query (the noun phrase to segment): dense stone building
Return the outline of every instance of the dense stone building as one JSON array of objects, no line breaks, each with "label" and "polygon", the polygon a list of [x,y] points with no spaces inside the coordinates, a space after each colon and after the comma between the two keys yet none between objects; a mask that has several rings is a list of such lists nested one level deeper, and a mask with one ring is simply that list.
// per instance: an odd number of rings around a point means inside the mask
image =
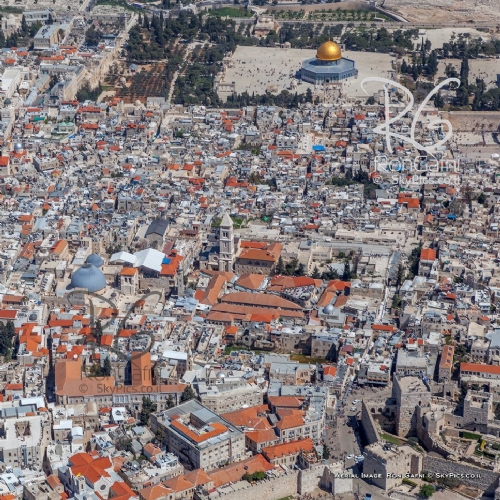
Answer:
[{"label": "dense stone building", "polygon": [[151,428],[152,432],[162,431],[165,436],[164,441],[169,451],[177,455],[186,467],[191,469],[202,468],[206,470],[212,470],[222,466],[227,463],[237,462],[245,459],[245,435],[239,429],[205,407],[195,400],[191,400],[178,406],[151,416]]},{"label": "dense stone building", "polygon": [[165,240],[166,235],[169,225],[168,221],[163,219],[156,219],[151,222],[145,234],[145,238],[147,239],[150,244],[157,248],[161,248]]},{"label": "dense stone building", "polygon": [[235,272],[238,274],[244,274],[244,273],[269,275],[273,273],[282,251],[282,245],[279,243],[272,243],[268,245],[259,245],[261,248],[255,248],[255,246],[247,243],[247,248],[245,248],[245,242],[242,242],[242,250],[235,262]]},{"label": "dense stone building", "polygon": [[453,364],[454,346],[450,345],[445,345],[442,352],[440,361],[439,365],[439,369],[438,376],[439,382],[449,382],[451,379]]}]

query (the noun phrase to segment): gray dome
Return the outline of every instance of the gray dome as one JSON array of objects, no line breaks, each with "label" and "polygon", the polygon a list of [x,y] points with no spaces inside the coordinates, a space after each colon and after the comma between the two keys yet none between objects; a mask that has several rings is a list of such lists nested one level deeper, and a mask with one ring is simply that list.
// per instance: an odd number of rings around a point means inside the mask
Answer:
[{"label": "gray dome", "polygon": [[19,152],[23,151],[23,147],[22,143],[16,143],[14,146],[14,152]]},{"label": "gray dome", "polygon": [[28,319],[30,320],[28,321],[35,321],[39,318],[38,317],[36,313],[32,313],[33,314],[30,314]]},{"label": "gray dome", "polygon": [[326,314],[332,314],[334,312],[334,308],[333,305],[329,304],[323,308],[323,313]]},{"label": "gray dome", "polygon": [[86,260],[86,263],[94,265],[96,267],[101,267],[104,263],[103,259],[97,254],[93,253],[88,256]]},{"label": "gray dome", "polygon": [[222,379],[226,377],[225,373],[221,371],[216,374],[216,378]]},{"label": "gray dome", "polygon": [[98,268],[91,264],[86,263],[73,274],[69,288],[80,288],[88,290],[90,292],[96,292],[101,290],[106,287],[106,280],[104,274]]}]

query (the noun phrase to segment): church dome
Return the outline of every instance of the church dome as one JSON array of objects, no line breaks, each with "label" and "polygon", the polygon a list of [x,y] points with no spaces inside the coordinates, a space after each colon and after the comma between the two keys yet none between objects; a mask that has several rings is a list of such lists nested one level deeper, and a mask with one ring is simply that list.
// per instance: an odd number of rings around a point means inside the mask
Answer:
[{"label": "church dome", "polygon": [[334,308],[333,305],[329,304],[327,306],[323,308],[323,313],[327,315],[332,314],[334,312]]},{"label": "church dome", "polygon": [[95,266],[96,267],[101,267],[104,263],[103,259],[97,254],[93,253],[88,256],[85,262],[88,264],[91,264]]},{"label": "church dome", "polygon": [[341,50],[338,44],[332,41],[327,41],[320,46],[317,51],[316,58],[322,61],[335,61],[341,59],[342,55]]},{"label": "church dome", "polygon": [[100,270],[92,264],[86,263],[73,274],[69,288],[79,288],[88,290],[90,292],[96,292],[106,288],[106,280],[104,275],[101,270]]}]

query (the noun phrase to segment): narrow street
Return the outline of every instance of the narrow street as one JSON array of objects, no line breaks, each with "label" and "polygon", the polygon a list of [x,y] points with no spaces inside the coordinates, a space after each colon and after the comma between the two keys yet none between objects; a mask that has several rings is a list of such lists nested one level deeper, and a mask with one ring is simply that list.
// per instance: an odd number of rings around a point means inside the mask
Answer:
[{"label": "narrow street", "polygon": [[[361,468],[357,465],[354,457],[361,455],[363,450],[358,427],[358,420],[361,416],[361,401],[380,400],[385,399],[391,396],[391,389],[386,387],[378,388],[357,388],[357,386],[348,386],[343,397],[338,403],[339,407],[332,419],[327,421],[326,425],[327,429],[325,442],[330,451],[330,459],[331,463],[340,461],[346,469],[356,475],[361,473]],[[356,498],[356,494],[359,500],[363,499],[365,494],[370,492],[375,500],[387,500],[389,496],[385,492],[361,479],[355,478],[352,496],[345,494],[345,498]]]}]

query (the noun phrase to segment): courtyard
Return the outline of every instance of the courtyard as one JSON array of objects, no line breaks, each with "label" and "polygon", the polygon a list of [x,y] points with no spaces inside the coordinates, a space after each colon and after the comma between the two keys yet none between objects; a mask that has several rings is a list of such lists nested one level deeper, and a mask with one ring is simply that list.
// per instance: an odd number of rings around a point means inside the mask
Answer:
[{"label": "courtyard", "polygon": [[[280,93],[279,92],[292,89],[292,81],[296,79],[297,73],[305,59],[315,57],[316,51],[309,49],[297,49],[269,48],[250,46],[238,46],[232,57],[232,67],[228,67],[224,82],[229,83],[235,82],[235,89],[238,94],[244,92],[262,94],[268,91]],[[393,57],[388,54],[347,51],[342,56],[355,61],[359,73],[358,78],[344,83],[347,96],[363,98],[368,97],[361,87],[361,82],[364,78],[372,76],[391,78]],[[296,90],[299,94],[305,94],[308,88],[313,89],[313,85],[299,81]],[[382,87],[379,83],[369,83],[365,87],[369,95]],[[221,97],[228,94],[220,93]]]}]

